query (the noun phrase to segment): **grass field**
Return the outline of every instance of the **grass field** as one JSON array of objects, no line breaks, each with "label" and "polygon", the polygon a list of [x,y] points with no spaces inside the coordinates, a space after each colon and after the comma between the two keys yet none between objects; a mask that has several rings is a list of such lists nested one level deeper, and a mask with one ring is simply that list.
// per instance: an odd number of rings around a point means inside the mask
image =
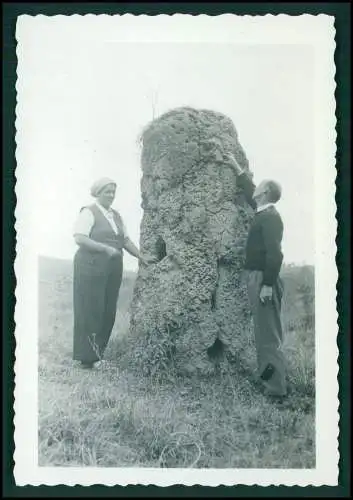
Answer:
[{"label": "grass field", "polygon": [[282,407],[270,404],[252,383],[254,351],[251,339],[244,339],[239,360],[230,360],[212,378],[182,379],[170,371],[151,378],[142,377],[134,367],[128,332],[129,322],[129,308],[134,280],[134,273],[126,273],[121,290],[115,327],[105,356],[106,360],[100,368],[91,372],[81,370],[76,362],[72,361],[72,275],[70,262],[40,258],[39,291],[39,466],[163,467],[236,468],[315,468],[315,347],[312,278],[305,269],[287,268],[284,273],[286,288],[284,307],[284,323],[286,331],[285,349],[289,365],[290,396],[287,404]]}]

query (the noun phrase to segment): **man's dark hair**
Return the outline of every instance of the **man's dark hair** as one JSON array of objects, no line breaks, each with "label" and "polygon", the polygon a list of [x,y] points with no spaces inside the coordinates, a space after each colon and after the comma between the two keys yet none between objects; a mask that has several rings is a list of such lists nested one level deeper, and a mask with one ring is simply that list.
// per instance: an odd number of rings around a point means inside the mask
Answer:
[{"label": "man's dark hair", "polygon": [[278,183],[274,181],[271,180],[267,181],[266,185],[268,192],[268,201],[271,203],[275,203],[279,201],[281,197],[282,191],[282,189],[279,183]]}]

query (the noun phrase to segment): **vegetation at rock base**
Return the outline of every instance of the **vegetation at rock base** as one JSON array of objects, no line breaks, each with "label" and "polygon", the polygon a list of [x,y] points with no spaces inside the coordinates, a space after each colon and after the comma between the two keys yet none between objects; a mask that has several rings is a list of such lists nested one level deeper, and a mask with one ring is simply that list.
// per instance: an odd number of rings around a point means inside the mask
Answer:
[{"label": "vegetation at rock base", "polygon": [[129,325],[129,310],[135,274],[126,271],[121,291],[115,328],[102,367],[92,372],[82,371],[72,359],[72,271],[70,262],[41,258],[39,282],[39,407],[38,458],[40,466],[163,467],[251,468],[315,468],[315,356],[314,271],[311,267],[284,266],[282,273],[286,288],[284,307],[284,323],[286,331],[285,348],[289,364],[290,398],[283,407],[270,404],[257,389],[252,380],[252,371],[255,355],[251,335],[238,338],[238,355],[233,359],[226,359],[214,376],[180,378],[174,374],[171,363],[163,370],[163,363],[149,378],[134,370],[134,352],[130,350],[131,340],[128,335]]}]

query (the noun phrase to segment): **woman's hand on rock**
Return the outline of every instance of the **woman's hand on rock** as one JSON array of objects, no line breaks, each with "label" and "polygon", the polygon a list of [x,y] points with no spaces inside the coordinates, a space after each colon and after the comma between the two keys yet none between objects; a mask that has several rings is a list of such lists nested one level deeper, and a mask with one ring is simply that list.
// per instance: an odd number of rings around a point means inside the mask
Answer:
[{"label": "woman's hand on rock", "polygon": [[142,264],[147,265],[152,264],[157,262],[157,258],[153,256],[149,255],[141,255],[139,259]]}]

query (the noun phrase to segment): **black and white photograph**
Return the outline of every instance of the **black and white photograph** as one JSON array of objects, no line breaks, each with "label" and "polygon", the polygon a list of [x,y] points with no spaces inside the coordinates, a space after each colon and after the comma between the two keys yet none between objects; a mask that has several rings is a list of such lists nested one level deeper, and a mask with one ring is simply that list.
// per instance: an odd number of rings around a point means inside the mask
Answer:
[{"label": "black and white photograph", "polygon": [[335,179],[335,114],[334,19],[329,16],[122,16],[20,16],[17,21],[16,194],[16,302],[15,476],[18,484],[81,484],[232,485],[236,484],[335,485],[338,477],[338,426]]}]

